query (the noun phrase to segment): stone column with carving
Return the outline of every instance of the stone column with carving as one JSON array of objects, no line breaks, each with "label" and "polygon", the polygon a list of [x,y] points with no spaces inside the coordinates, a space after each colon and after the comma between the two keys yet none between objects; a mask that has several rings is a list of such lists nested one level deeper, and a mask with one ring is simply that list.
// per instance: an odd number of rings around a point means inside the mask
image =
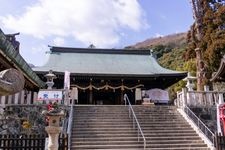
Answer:
[{"label": "stone column with carving", "polygon": [[64,112],[62,111],[56,110],[52,110],[48,112],[47,111],[46,116],[47,116],[49,120],[49,125],[44,129],[47,131],[49,139],[48,144],[48,150],[58,150],[59,145],[58,142],[59,135],[62,130],[62,127],[60,127],[60,118],[64,116]]}]

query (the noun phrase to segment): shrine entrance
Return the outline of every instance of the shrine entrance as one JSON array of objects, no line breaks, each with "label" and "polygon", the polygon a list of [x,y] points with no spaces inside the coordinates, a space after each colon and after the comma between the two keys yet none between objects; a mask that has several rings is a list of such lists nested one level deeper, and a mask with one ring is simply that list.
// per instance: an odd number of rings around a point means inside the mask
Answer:
[{"label": "shrine entrance", "polygon": [[95,90],[93,93],[93,103],[97,105],[113,105],[117,104],[118,94],[112,90]]},{"label": "shrine entrance", "polygon": [[129,96],[130,102],[133,104],[135,104],[135,92],[129,91],[131,90],[126,90],[122,91],[119,89],[115,90],[109,89],[107,90],[104,89],[100,90],[78,90],[78,104],[96,105],[123,105],[124,103],[124,99],[123,97],[125,93]]}]

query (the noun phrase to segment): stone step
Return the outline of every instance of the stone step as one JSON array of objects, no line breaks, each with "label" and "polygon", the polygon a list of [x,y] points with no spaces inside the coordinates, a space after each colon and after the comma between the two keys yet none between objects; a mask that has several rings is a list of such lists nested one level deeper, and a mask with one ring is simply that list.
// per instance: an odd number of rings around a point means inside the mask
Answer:
[{"label": "stone step", "polygon": [[[122,121],[120,122],[116,121],[108,122],[104,122],[100,121],[98,122],[73,122],[75,126],[84,125],[84,126],[89,125],[94,125],[92,126],[97,125],[114,125],[112,126],[121,124],[126,125],[132,125],[132,121],[126,122],[122,122]],[[155,126],[153,125],[158,126],[163,126],[174,125],[174,127],[182,125],[187,125],[183,122],[138,122],[142,124],[142,127],[147,126],[151,126],[149,125]]]},{"label": "stone step", "polygon": [[[165,137],[145,137],[148,143],[148,141],[167,141],[171,140],[171,141],[175,140],[180,141],[178,140],[183,140],[187,141],[192,140],[201,140],[201,138],[197,136],[181,136],[171,137],[167,137],[163,136]],[[127,140],[132,141],[130,140],[135,141],[137,141],[137,134],[136,136],[130,137],[111,137],[107,138],[101,137],[98,138],[98,141],[122,141]],[[87,137],[85,138],[75,138],[77,142],[78,141],[95,141],[96,143],[96,138]],[[74,139],[73,137],[72,135],[72,139]]]},{"label": "stone step", "polygon": [[[137,135],[132,132],[122,133],[96,133],[96,134],[89,132],[91,133],[81,134],[75,134],[71,136],[74,137],[81,137],[79,138],[84,137],[82,138],[89,137],[91,138],[96,137],[96,138],[103,137],[115,137],[113,136],[120,137],[126,137],[135,136]],[[197,136],[196,133],[144,133],[144,136],[147,137],[157,137],[170,136],[172,139],[172,137],[181,136]]]},{"label": "stone step", "polygon": [[[143,148],[143,144],[142,143],[136,144],[137,143],[123,144],[118,144],[120,145],[116,144],[110,144],[110,143],[106,145],[97,145],[99,144],[91,145],[80,145],[72,146],[72,148],[78,148],[76,149],[83,148],[94,149],[98,149],[100,148],[102,149],[105,148],[103,149],[112,148],[110,149],[115,148]],[[151,150],[151,148],[161,148],[161,150],[164,150],[164,148],[173,148],[171,149],[184,147],[189,148],[197,148],[201,147],[203,148],[207,146],[205,144],[197,143],[191,144],[193,143],[188,144],[182,143],[180,144],[155,144],[147,145],[147,147],[146,148]]]},{"label": "stone step", "polygon": [[134,143],[136,144],[130,144],[126,145],[120,144],[122,145],[78,145],[72,146],[72,149],[78,150],[81,149],[86,149],[84,150],[91,149],[97,149],[95,150],[102,149],[119,149],[117,148],[121,149],[130,148],[128,149],[132,148],[133,149],[142,148],[142,150],[143,150],[143,144],[138,144]]},{"label": "stone step", "polygon": [[[83,148],[85,149],[81,148],[71,148],[71,150],[85,150],[83,149],[87,150],[91,150],[89,149],[94,150],[143,150],[143,148],[112,148],[114,149],[106,148],[108,149],[104,148],[103,149],[99,148],[97,149],[89,148]],[[185,147],[180,147],[178,148],[163,148],[163,150],[206,150],[210,150],[210,148],[200,147],[189,148]],[[162,150],[161,148],[152,148],[149,150]]]},{"label": "stone step", "polygon": [[[113,121],[111,120],[117,121],[115,120],[120,121],[132,121],[132,118],[127,118],[129,117],[123,118],[110,118],[106,117],[102,118],[103,117],[95,117],[97,116],[88,118],[81,117],[83,118],[79,117],[74,118],[74,121],[80,121],[89,122],[94,121],[92,122],[97,121]],[[183,121],[183,122],[185,121],[181,118],[148,118],[140,117],[138,118],[137,116],[138,121],[141,122],[153,122],[157,121],[164,122],[170,122]]]},{"label": "stone step", "polygon": [[[188,124],[141,124],[141,126],[140,124],[141,128],[145,129],[146,128],[156,128],[154,129],[162,128],[166,128],[173,129],[185,127],[190,127],[190,125]],[[113,127],[111,126],[116,127],[133,127],[132,124],[128,125],[129,124],[74,124],[74,127],[78,128],[82,127],[81,128],[93,127],[94,128],[98,127],[101,128]]]},{"label": "stone step", "polygon": [[[106,132],[108,131],[112,131],[116,130],[116,131],[135,130],[132,128],[126,128],[128,127],[120,128],[122,127],[116,128],[111,127],[107,128],[102,128],[96,127],[98,128],[73,128],[72,131],[82,132],[83,131],[102,131]],[[192,131],[194,130],[190,127],[188,128],[178,128],[174,129],[172,128],[166,129],[164,128],[158,129],[159,128],[155,129],[151,129],[145,128],[141,130],[144,132],[177,132],[188,131]]]},{"label": "stone step", "polygon": [[[106,133],[107,132],[108,134],[121,133],[138,133],[136,132],[138,131],[129,129],[123,130],[117,130],[113,129],[115,130],[73,130],[74,132],[72,133],[77,134],[82,134],[93,133],[91,134],[100,133],[98,134],[102,133]],[[168,131],[164,130],[160,131],[150,130],[143,130],[143,132],[148,133],[173,133],[177,131],[175,130],[170,130]],[[193,130],[180,130],[182,131],[178,131],[181,133],[197,133]]]},{"label": "stone step", "polygon": [[[137,140],[137,132],[133,128],[133,123],[132,119],[129,119],[128,108],[123,106],[85,106],[79,107],[75,107],[73,126],[72,133],[72,146],[71,150],[75,149],[76,150],[93,149],[99,150],[103,149],[114,150],[120,149],[127,150],[136,150],[143,149],[143,142],[141,137],[139,143]],[[153,150],[200,150],[204,150],[208,149],[201,139],[191,127],[178,112],[175,107],[171,106],[142,106],[138,105],[133,107],[143,132],[146,138],[147,145],[146,149]]]},{"label": "stone step", "polygon": [[[102,141],[92,141],[86,140],[76,141],[72,142],[72,144],[79,145],[85,144],[86,145],[100,145],[117,144],[136,144],[134,143],[138,144],[139,143],[137,139],[133,140],[128,140],[129,139],[125,140],[122,141],[120,140]],[[147,141],[147,144],[153,145],[154,143],[154,145],[159,144],[159,145],[164,144],[179,144],[177,143],[182,144],[204,144],[202,140],[166,140],[162,141],[154,140],[156,141],[152,140],[149,140],[151,141]],[[139,140],[142,141],[142,139]],[[140,143],[142,143],[141,141]]]}]

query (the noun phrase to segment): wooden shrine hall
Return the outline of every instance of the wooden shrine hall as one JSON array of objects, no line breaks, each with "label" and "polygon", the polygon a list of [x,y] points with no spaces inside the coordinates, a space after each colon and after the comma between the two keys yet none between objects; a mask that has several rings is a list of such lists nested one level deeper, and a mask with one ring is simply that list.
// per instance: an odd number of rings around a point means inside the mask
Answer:
[{"label": "wooden shrine hall", "polygon": [[173,84],[186,77],[187,73],[185,72],[180,72],[167,69],[160,66],[152,55],[149,50],[136,50],[114,49],[83,48],[55,47],[51,47],[50,50],[48,62],[44,66],[33,68],[33,69],[42,80],[46,80],[44,75],[47,74],[51,69],[56,76],[54,88],[58,89],[62,89],[64,85],[64,75],[65,71],[70,71],[70,88],[74,87],[78,89],[78,104],[103,104],[107,105],[124,103],[123,100],[123,95],[126,93],[134,105],[135,103],[135,91],[147,90],[149,89],[156,88],[165,89]]}]

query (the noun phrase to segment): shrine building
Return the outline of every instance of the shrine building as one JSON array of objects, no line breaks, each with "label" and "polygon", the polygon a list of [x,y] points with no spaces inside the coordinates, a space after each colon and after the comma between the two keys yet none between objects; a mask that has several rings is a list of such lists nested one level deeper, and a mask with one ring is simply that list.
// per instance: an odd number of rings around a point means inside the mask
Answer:
[{"label": "shrine building", "polygon": [[44,75],[47,74],[51,69],[56,76],[54,88],[58,89],[62,89],[64,85],[64,77],[65,71],[70,72],[70,88],[76,88],[78,91],[78,104],[102,104],[106,105],[123,104],[123,95],[126,93],[130,99],[132,104],[138,103],[135,100],[135,95],[136,91],[146,90],[156,88],[165,89],[187,76],[187,72],[180,72],[167,69],[160,66],[152,55],[149,50],[136,50],[114,49],[83,48],[55,47],[50,48],[49,58],[47,62],[44,66],[32,68],[44,82],[46,80]]}]

